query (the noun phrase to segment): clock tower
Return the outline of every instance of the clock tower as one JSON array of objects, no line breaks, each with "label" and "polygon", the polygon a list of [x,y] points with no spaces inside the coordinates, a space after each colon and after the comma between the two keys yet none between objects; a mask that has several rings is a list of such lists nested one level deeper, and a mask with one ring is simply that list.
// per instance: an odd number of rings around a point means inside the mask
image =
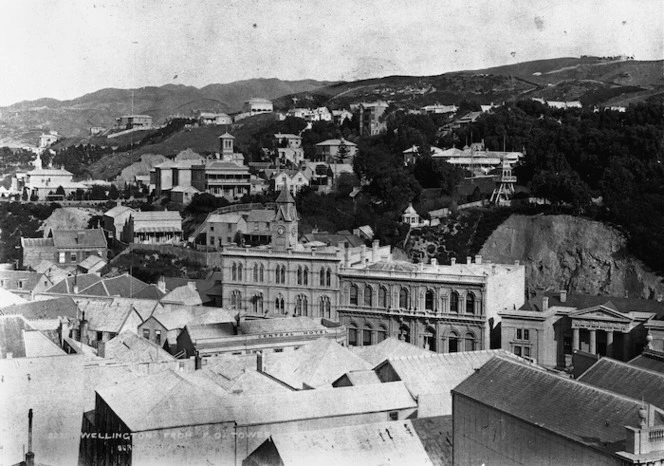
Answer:
[{"label": "clock tower", "polygon": [[299,220],[294,199],[291,194],[286,183],[284,185],[276,201],[276,210],[275,217],[271,225],[272,239],[272,247],[276,250],[283,251],[289,248],[295,248],[298,240],[298,222]]}]

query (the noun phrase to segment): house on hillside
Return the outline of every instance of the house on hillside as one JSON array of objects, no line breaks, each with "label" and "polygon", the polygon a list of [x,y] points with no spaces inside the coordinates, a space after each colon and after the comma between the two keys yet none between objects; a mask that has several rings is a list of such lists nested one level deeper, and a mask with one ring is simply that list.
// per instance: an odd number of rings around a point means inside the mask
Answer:
[{"label": "house on hillside", "polygon": [[133,213],[129,218],[125,226],[123,236],[126,243],[147,243],[151,244],[170,243],[177,243],[182,241],[182,220],[180,212],[176,211],[139,211]]},{"label": "house on hillside", "polygon": [[330,139],[317,144],[315,145],[316,155],[316,161],[333,162],[350,163],[354,158],[357,152],[357,144],[343,139]]},{"label": "house on hillside", "polygon": [[129,207],[121,205],[118,205],[104,213],[102,223],[104,232],[109,240],[121,240],[124,227],[128,219],[135,211]]},{"label": "house on hillside", "polygon": [[44,260],[54,261],[62,268],[75,267],[86,258],[91,255],[96,255],[104,259],[107,259],[107,241],[102,229],[89,229],[87,230],[58,230],[52,231],[52,238],[21,238],[21,249],[22,255],[21,267],[25,268],[38,266]]}]

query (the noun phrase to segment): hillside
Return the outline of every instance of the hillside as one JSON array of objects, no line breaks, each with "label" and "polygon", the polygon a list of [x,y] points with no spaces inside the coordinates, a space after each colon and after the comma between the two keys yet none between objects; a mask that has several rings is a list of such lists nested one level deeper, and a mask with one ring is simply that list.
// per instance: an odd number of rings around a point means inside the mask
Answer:
[{"label": "hillside", "polygon": [[[486,104],[491,102],[512,101],[522,97],[541,97],[550,100],[581,100],[588,104],[624,105],[641,101],[664,93],[664,61],[638,61],[592,57],[574,58],[569,57],[520,63],[478,70],[453,72],[437,76],[420,77],[404,76],[394,76],[344,83],[339,83],[294,95],[303,104],[329,105],[336,108],[346,106],[351,102],[383,100],[394,101],[411,107],[415,107],[437,102],[446,104],[459,103],[463,100]],[[275,104],[282,108],[290,107],[293,95],[288,95],[277,100]]]},{"label": "hillside", "polygon": [[573,292],[614,296],[623,296],[627,294],[632,297],[653,298],[664,293],[664,280],[648,271],[644,265],[626,252],[626,239],[620,232],[603,223],[565,215],[539,215],[535,216],[513,215],[495,230],[484,244],[480,252],[484,260],[501,263],[509,263],[518,260],[526,265],[527,284],[530,290],[551,287],[561,287]]},{"label": "hillside", "polygon": [[176,114],[189,115],[192,110],[209,110],[230,113],[241,110],[243,102],[252,97],[262,97],[273,99],[286,94],[310,91],[330,83],[310,80],[292,81],[282,81],[278,79],[255,79],[223,84],[212,84],[199,89],[193,86],[173,85],[135,89],[104,89],[70,100],[42,99],[17,103],[7,107],[0,107],[0,146],[8,146],[36,145],[41,131],[54,129],[64,136],[73,137],[86,137],[91,126],[112,127],[116,118],[124,114],[147,114],[153,117],[156,124],[160,124],[167,116]]}]

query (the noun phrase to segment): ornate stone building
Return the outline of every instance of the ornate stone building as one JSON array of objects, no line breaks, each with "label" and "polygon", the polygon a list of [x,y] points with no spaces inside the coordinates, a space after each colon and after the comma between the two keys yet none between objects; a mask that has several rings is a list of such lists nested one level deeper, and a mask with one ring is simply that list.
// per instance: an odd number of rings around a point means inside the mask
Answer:
[{"label": "ornate stone building", "polygon": [[469,351],[490,348],[493,335],[495,347],[499,337],[498,312],[504,309],[519,308],[524,302],[525,278],[523,265],[482,264],[481,257],[477,256],[474,264],[469,257],[466,264],[439,265],[434,261],[430,264],[415,264],[399,261],[383,261],[340,268],[341,295],[339,312],[340,322],[348,328],[349,345],[365,346],[375,344],[391,336],[437,352]]}]

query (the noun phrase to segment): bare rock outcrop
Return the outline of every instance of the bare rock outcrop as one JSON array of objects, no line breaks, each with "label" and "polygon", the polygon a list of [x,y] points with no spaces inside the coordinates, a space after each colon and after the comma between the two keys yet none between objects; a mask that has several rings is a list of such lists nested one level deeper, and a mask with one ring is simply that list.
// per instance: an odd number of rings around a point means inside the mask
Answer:
[{"label": "bare rock outcrop", "polygon": [[528,289],[555,289],[564,288],[569,291],[596,295],[625,296],[647,298],[656,298],[664,293],[664,280],[647,269],[644,264],[626,252],[626,238],[617,230],[603,223],[566,215],[539,215],[533,216],[513,215],[493,232],[482,248],[480,253],[485,260],[500,263],[509,263],[518,260],[526,265],[526,280]]}]

